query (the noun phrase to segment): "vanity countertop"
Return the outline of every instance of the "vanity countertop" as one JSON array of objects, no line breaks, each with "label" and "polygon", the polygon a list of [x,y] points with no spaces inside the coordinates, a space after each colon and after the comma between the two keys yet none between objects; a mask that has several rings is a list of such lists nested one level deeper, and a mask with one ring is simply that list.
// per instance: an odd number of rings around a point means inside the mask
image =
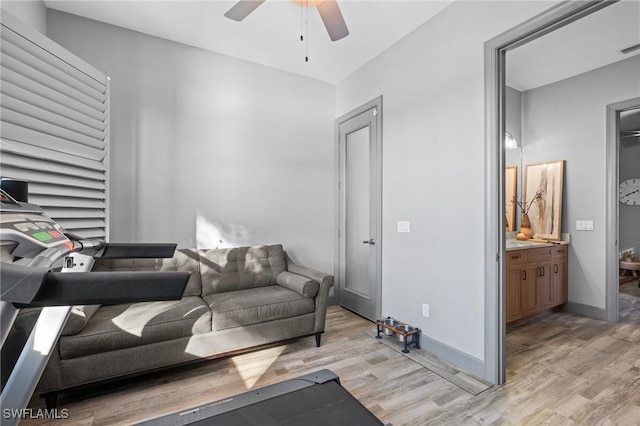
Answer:
[{"label": "vanity countertop", "polygon": [[508,233],[505,246],[507,252],[508,251],[526,249],[536,248],[541,247],[547,247],[557,245],[568,245],[570,241],[569,234],[562,234],[562,239],[558,241],[548,242],[544,242],[524,240],[519,240],[515,239],[515,233]]}]

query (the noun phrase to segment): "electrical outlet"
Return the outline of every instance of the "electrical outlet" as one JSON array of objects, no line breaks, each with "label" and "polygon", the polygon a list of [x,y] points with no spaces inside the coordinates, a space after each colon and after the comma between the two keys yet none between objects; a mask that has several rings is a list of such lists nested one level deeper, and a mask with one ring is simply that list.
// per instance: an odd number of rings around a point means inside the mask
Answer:
[{"label": "electrical outlet", "polygon": [[425,303],[423,303],[422,308],[422,313],[423,317],[429,318],[429,305]]}]

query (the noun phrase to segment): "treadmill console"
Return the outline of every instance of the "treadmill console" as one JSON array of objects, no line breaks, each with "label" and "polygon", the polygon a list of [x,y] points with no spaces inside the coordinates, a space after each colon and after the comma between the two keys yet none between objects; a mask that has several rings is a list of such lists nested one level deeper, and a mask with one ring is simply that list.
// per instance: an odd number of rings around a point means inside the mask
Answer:
[{"label": "treadmill console", "polygon": [[46,215],[35,205],[17,202],[2,190],[0,196],[0,240],[4,243],[17,243],[17,247],[11,255],[19,257],[26,257],[52,247],[63,245],[69,250],[73,250],[73,244],[64,234],[60,226]]}]

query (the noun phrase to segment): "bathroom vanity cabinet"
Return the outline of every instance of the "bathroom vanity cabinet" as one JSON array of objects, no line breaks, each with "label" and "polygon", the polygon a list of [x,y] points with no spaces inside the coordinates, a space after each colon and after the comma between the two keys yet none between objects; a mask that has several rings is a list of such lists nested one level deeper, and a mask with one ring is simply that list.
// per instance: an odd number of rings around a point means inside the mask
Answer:
[{"label": "bathroom vanity cabinet", "polygon": [[561,305],[568,301],[568,245],[553,245],[549,246],[525,248],[507,251],[506,266],[507,270],[506,295],[506,323],[534,315]]}]

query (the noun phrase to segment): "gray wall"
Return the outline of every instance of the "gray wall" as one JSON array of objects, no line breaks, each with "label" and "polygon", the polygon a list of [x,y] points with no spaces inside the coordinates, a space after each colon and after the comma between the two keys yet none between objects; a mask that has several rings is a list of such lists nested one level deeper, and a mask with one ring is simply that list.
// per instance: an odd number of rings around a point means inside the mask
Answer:
[{"label": "gray wall", "polygon": [[46,22],[47,16],[47,10],[46,6],[42,0],[2,0],[1,4],[1,8],[5,10],[29,26],[43,34],[46,34],[47,30]]},{"label": "gray wall", "polygon": [[[470,369],[483,368],[484,354],[484,272],[485,265],[484,240],[485,161],[484,152],[484,42],[498,35],[549,7],[547,2],[455,2],[432,19],[339,84],[336,93],[337,117],[382,94],[383,99],[383,216],[382,313],[420,327],[430,342],[448,352],[446,356]],[[397,220],[411,220],[411,234],[396,233]],[[421,315],[423,302],[430,304],[430,319]]]},{"label": "gray wall", "polygon": [[[518,90],[507,86],[505,96],[505,130],[511,133],[516,140],[520,143],[522,140],[521,132],[522,126],[522,93]],[[509,165],[508,160],[506,165]]]},{"label": "gray wall", "polygon": [[[571,244],[569,254],[569,298],[571,302],[605,309],[606,275],[605,241],[606,163],[606,105],[640,96],[640,57],[636,56],[556,83],[523,92],[523,165],[565,159],[565,176],[562,231],[571,233]],[[594,231],[576,231],[575,220],[594,220]]]},{"label": "gray wall", "polygon": [[293,258],[306,265],[328,271],[333,270],[333,143],[334,87],[325,83],[68,14],[50,10],[48,17],[48,36],[111,77],[110,241],[175,241],[181,246],[211,247],[282,242]]}]

